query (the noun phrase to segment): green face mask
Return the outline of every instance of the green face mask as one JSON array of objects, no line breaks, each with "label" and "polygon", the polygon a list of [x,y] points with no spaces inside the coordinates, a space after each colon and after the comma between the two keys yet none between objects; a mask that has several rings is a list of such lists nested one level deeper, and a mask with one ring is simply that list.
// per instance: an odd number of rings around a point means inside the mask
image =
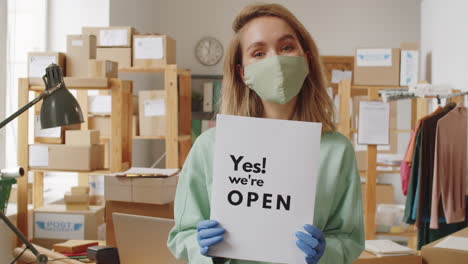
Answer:
[{"label": "green face mask", "polygon": [[275,103],[284,104],[288,102],[300,92],[305,79],[309,72],[308,64],[305,57],[301,56],[271,56],[245,67],[245,83],[253,90],[264,100]]}]

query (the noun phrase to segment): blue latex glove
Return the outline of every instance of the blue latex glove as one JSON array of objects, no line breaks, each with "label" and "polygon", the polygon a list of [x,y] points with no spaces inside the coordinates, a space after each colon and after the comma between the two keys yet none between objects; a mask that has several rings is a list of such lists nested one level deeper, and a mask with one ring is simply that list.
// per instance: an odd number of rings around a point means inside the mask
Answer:
[{"label": "blue latex glove", "polygon": [[323,234],[321,230],[314,226],[309,224],[305,224],[304,228],[308,233],[300,232],[295,233],[297,239],[296,244],[299,249],[305,253],[305,259],[307,264],[315,264],[319,261],[323,254],[325,250],[326,246],[326,242]]},{"label": "blue latex glove", "polygon": [[215,220],[206,220],[200,221],[197,225],[197,231],[198,233],[197,238],[200,248],[200,253],[205,256],[208,256],[209,247],[210,247],[223,241],[223,235],[225,232],[225,228],[217,227],[219,223]]}]

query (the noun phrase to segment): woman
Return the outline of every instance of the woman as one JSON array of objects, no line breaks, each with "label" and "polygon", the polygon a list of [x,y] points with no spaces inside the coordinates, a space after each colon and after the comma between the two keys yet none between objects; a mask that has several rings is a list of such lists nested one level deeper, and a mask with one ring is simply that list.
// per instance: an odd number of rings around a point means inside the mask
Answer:
[{"label": "woman", "polygon": [[[320,166],[313,223],[304,223],[305,232],[296,232],[298,250],[304,252],[304,263],[329,263],[333,264],[350,263],[358,257],[363,249],[363,229],[360,179],[357,171],[353,147],[345,137],[335,131],[333,120],[333,105],[326,92],[318,50],[310,35],[299,21],[285,7],[275,4],[249,6],[243,9],[233,23],[234,34],[225,59],[223,92],[221,110],[223,114],[317,122],[322,123]],[[187,158],[180,176],[175,203],[175,226],[169,235],[168,246],[176,257],[195,264],[214,263],[227,263],[236,264],[259,263],[241,260],[228,260],[209,256],[209,247],[222,242],[224,229],[219,226],[217,221],[209,219],[215,130],[211,129],[202,134],[194,144]]]}]

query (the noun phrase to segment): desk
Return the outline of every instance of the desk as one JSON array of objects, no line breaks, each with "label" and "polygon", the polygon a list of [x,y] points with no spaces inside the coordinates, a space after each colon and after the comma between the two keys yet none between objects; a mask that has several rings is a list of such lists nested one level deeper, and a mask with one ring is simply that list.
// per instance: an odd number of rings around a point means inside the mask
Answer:
[{"label": "desk", "polygon": [[396,264],[394,263],[401,264],[422,264],[422,257],[418,255],[399,256],[391,257],[378,257],[375,255],[367,251],[363,251],[361,255],[358,260],[357,260],[352,264]]}]

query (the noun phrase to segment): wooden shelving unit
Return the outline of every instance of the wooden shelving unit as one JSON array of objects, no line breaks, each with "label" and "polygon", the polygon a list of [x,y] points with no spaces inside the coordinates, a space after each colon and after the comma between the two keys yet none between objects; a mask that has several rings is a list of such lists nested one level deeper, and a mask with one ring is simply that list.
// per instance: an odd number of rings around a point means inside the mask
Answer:
[{"label": "wooden shelving unit", "polygon": [[191,71],[187,69],[183,69],[177,68],[177,65],[171,64],[163,67],[151,68],[120,68],[119,73],[164,73],[164,80],[166,96],[166,135],[156,137],[138,136],[132,137],[137,140],[165,140],[166,156],[166,168],[181,168],[191,147],[191,121],[192,117],[191,110]]},{"label": "wooden shelving unit", "polygon": [[[385,166],[389,167],[389,165],[377,163],[377,145],[367,145],[367,167],[366,171],[359,173],[366,178],[364,191],[366,198],[366,204],[363,205],[364,210],[365,230],[365,240],[375,239],[375,235],[396,236],[403,236],[408,237],[408,246],[416,249],[417,239],[417,234],[416,230],[412,225],[406,232],[400,233],[377,233],[375,220],[376,212],[376,179],[378,174],[391,173],[399,173],[399,170],[394,169],[387,171],[376,170],[378,166]],[[357,130],[351,129],[350,99],[355,96],[367,96],[369,101],[380,101],[379,90],[402,88],[397,86],[359,86],[351,85],[351,80],[343,80],[338,84],[339,108],[339,116],[338,131],[350,139],[353,133],[357,133]],[[425,99],[420,99],[412,100],[412,114],[411,123],[413,128],[419,118],[423,116],[427,113],[427,103],[425,108],[421,105]],[[399,129],[390,132],[401,132]],[[401,130],[409,133],[409,130]],[[390,167],[400,167],[390,165]]]},{"label": "wooden shelving unit", "polygon": [[[85,118],[85,123],[81,124],[81,129],[88,129],[87,94],[88,90],[92,90],[109,91],[112,96],[112,113],[111,117],[112,125],[110,141],[112,141],[111,151],[112,155],[109,159],[109,170],[104,170],[85,172],[79,172],[79,180],[80,184],[87,184],[87,179],[89,174],[103,174],[125,170],[131,167],[132,147],[131,141],[132,129],[132,97],[133,93],[132,82],[118,79],[96,78],[86,78],[64,77],[66,88],[72,90],[77,90],[77,96]],[[44,172],[55,172],[57,170],[37,169],[29,168],[29,118],[28,111],[19,116],[18,121],[18,165],[24,168],[26,176],[22,177],[18,179],[17,207],[17,225],[20,231],[27,237],[28,235],[28,206],[27,208],[28,194],[27,188],[28,182],[28,172],[34,172],[33,195],[33,202],[34,208],[43,206]],[[46,88],[40,85],[30,85],[30,79],[26,78],[19,78],[18,105],[24,105],[29,102],[29,95],[31,91],[37,94]],[[40,108],[36,105],[36,111]]]}]

